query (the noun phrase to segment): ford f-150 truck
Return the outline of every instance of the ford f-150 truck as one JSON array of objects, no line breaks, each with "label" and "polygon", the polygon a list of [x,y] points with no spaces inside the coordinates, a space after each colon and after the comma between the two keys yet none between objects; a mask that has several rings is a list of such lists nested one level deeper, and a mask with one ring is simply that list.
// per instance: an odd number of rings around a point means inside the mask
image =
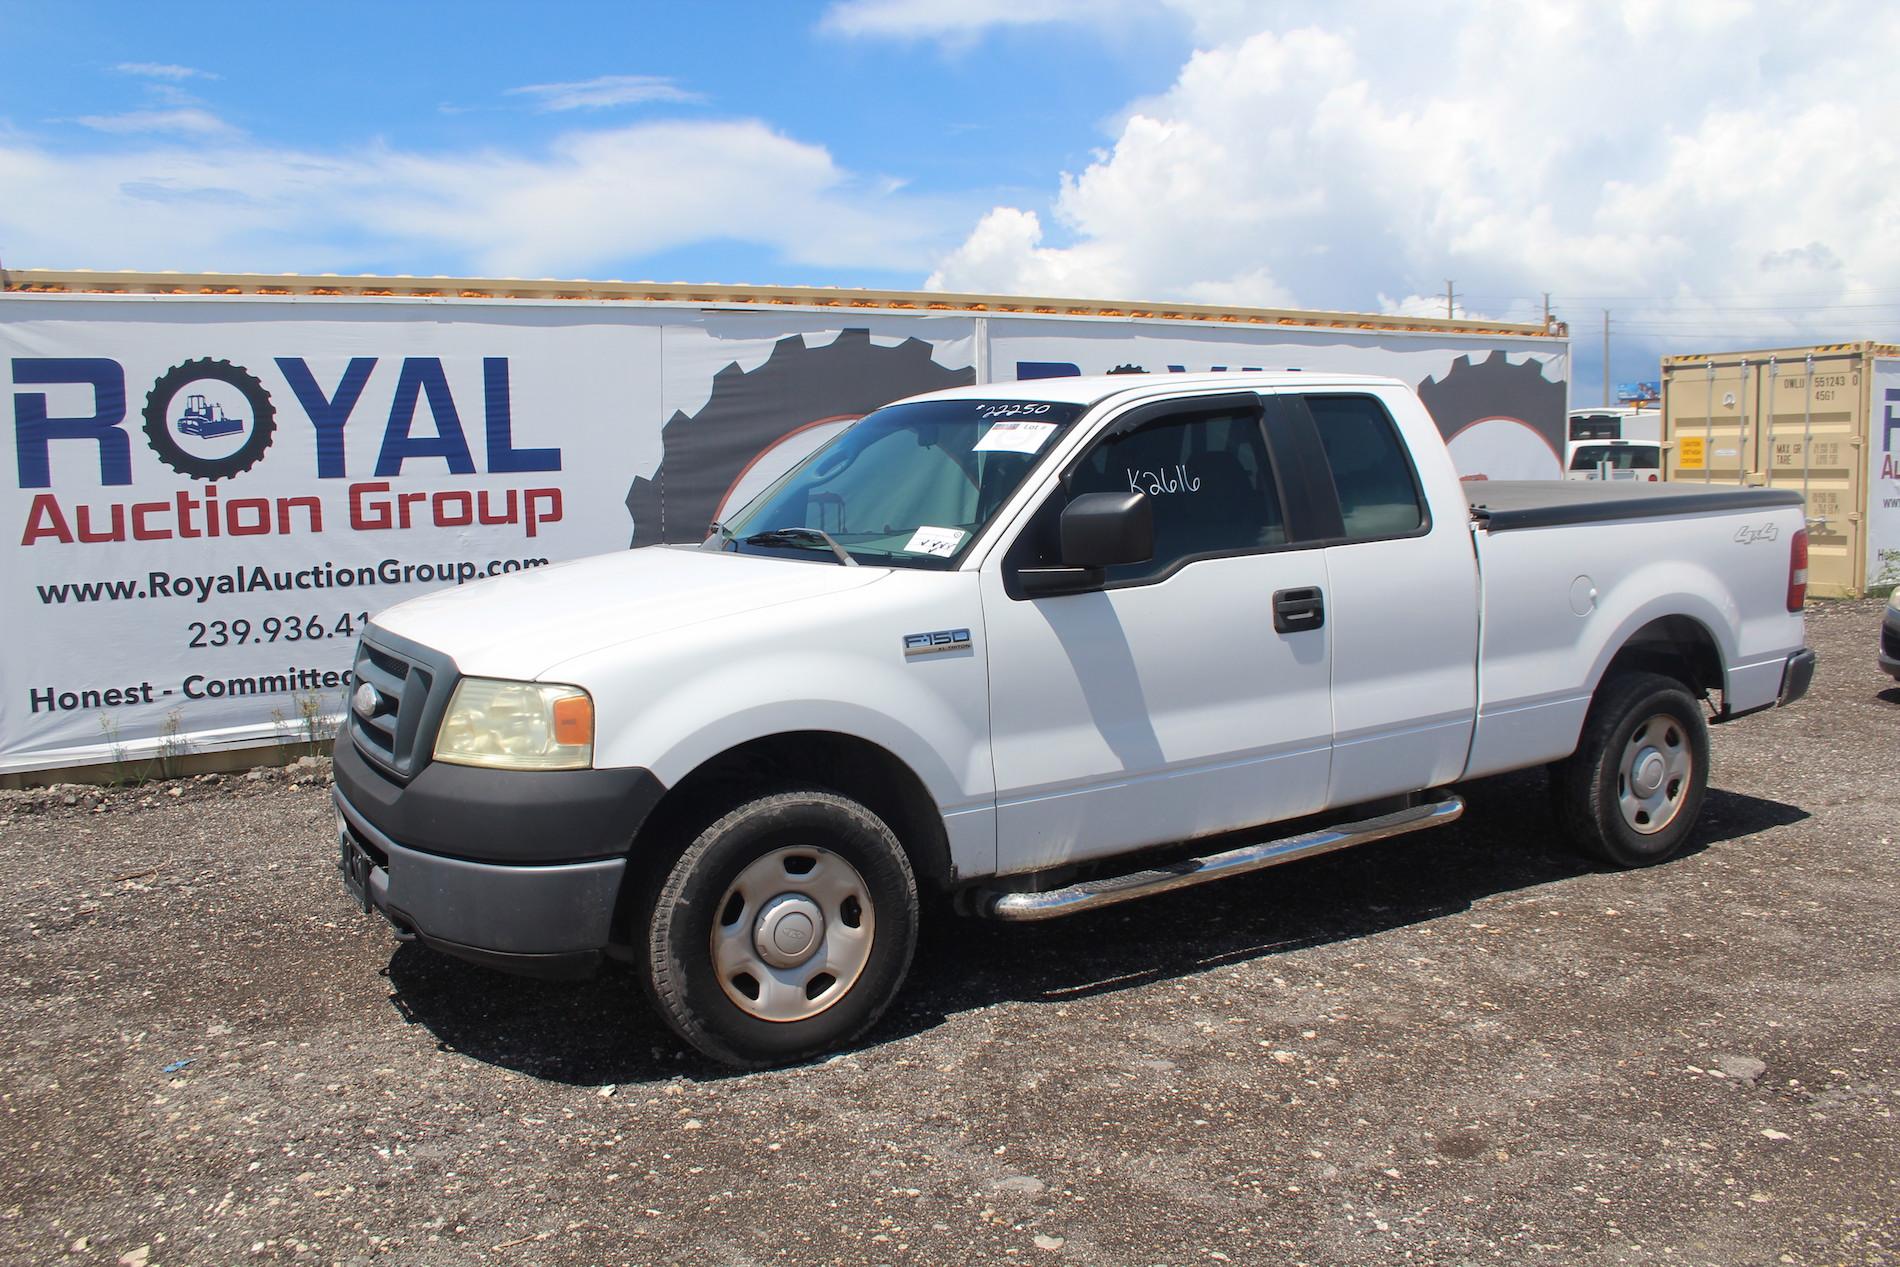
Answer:
[{"label": "ford f-150 truck", "polygon": [[357,648],[351,716],[335,752],[339,863],[350,892],[407,938],[487,964],[537,973],[587,971],[609,956],[633,963],[662,1017],[700,1052],[733,1065],[781,1064],[849,1042],[877,1020],[904,980],[919,933],[920,892],[947,894],[965,914],[1023,921],[1081,911],[1456,820],[1459,780],[1547,764],[1560,822],[1584,848],[1616,867],[1667,860],[1693,832],[1709,774],[1708,726],[1800,697],[1815,666],[1802,636],[1807,544],[1800,496],[1784,490],[1575,483],[1462,485],[1433,422],[1410,389],[1391,379],[1292,372],[1048,380],[950,389],[873,411],[693,545],[635,549],[432,594],[378,614]]}]

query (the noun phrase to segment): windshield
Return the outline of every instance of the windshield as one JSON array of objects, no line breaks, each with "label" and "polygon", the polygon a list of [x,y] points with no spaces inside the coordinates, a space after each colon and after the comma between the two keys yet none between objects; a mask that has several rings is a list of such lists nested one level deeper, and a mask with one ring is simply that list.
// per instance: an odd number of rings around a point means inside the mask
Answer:
[{"label": "windshield", "polygon": [[1578,471],[1593,470],[1606,461],[1615,470],[1646,469],[1659,469],[1659,449],[1651,446],[1617,445],[1586,445],[1576,449],[1570,469]]},{"label": "windshield", "polygon": [[1074,403],[959,399],[901,403],[872,412],[805,460],[715,530],[705,548],[792,554],[826,562],[849,562],[932,569],[952,567],[1058,437],[1084,410]]}]

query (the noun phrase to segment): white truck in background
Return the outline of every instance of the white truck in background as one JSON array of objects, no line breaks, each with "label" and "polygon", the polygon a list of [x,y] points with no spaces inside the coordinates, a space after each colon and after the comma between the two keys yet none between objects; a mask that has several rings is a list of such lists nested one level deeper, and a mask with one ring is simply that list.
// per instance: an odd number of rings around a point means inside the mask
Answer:
[{"label": "white truck in background", "polygon": [[350,721],[335,748],[338,862],[351,895],[409,939],[511,970],[560,974],[627,960],[679,1037],[715,1060],[747,1067],[805,1059],[863,1035],[899,991],[918,938],[920,890],[937,890],[977,916],[1026,921],[1081,911],[1456,820],[1459,780],[1548,764],[1560,821],[1580,846],[1615,866],[1667,860],[1693,834],[1709,772],[1708,726],[1801,697],[1815,665],[1802,641],[1806,533],[1792,490],[1460,481],[1439,430],[1410,387],[1391,379],[1314,372],[1047,379],[936,391],[870,412],[693,544],[633,549],[432,594],[381,612],[359,643]]},{"label": "white truck in background", "polygon": [[1564,478],[1571,480],[1621,480],[1659,483],[1662,477],[1662,411],[1656,406],[1605,406],[1592,409],[1572,410],[1568,416]]}]

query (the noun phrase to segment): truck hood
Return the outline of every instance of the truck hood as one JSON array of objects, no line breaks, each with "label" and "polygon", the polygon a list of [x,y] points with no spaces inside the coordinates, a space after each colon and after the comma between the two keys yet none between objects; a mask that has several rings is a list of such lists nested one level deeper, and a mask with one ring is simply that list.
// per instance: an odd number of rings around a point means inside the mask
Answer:
[{"label": "truck hood", "polygon": [[463,674],[532,680],[562,661],[646,636],[866,586],[888,575],[888,569],[654,546],[483,580],[403,602],[374,616],[376,626],[451,656]]}]

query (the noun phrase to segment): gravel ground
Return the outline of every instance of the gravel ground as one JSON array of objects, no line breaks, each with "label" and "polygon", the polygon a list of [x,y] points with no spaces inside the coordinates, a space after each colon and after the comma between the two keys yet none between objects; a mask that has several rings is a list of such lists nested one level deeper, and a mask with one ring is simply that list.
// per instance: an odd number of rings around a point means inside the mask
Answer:
[{"label": "gravel ground", "polygon": [[0,1261],[152,1264],[826,1262],[1794,1264],[1900,1262],[1895,836],[1900,833],[1900,692],[1873,664],[1878,602],[1812,608],[1821,671],[1807,701],[1715,732],[1716,775],[1694,850],[1640,874],[1592,871],[1558,847],[1539,772],[1471,785],[1469,815],[1453,827],[1046,926],[951,923],[930,933],[907,991],[864,1048],[812,1067],[733,1077],[681,1052],[623,972],[584,984],[523,982],[402,945],[347,904],[332,867],[327,773],[321,765],[121,789],[0,794]]}]

